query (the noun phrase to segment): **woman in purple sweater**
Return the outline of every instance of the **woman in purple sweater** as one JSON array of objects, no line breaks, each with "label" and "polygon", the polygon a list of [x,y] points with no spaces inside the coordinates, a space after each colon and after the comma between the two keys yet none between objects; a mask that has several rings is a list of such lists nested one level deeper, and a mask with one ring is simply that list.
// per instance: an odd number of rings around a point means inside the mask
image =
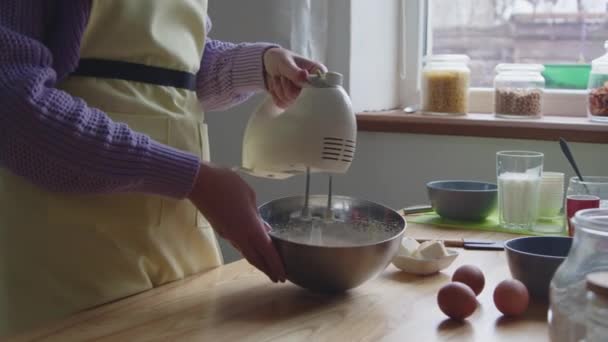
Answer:
[{"label": "woman in purple sweater", "polygon": [[0,337],[40,323],[143,291],[219,265],[222,261],[213,230],[231,242],[250,263],[268,275],[272,281],[285,281],[284,269],[257,211],[254,192],[235,172],[208,163],[208,145],[203,110],[224,109],[242,102],[258,91],[268,91],[278,105],[285,106],[295,99],[308,73],[325,67],[271,44],[230,44],[205,37],[210,28],[204,0],[87,0],[74,1],[2,0],[0,8]]}]

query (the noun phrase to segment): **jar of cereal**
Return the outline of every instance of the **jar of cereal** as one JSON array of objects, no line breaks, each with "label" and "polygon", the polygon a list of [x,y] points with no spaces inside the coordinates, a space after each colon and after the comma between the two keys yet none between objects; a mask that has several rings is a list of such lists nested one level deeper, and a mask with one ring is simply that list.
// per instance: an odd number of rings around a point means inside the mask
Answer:
[{"label": "jar of cereal", "polygon": [[497,117],[508,118],[538,118],[542,116],[543,102],[543,94],[545,86],[545,80],[541,73],[544,71],[544,66],[537,64],[508,64],[499,64],[496,68],[497,75],[494,80],[494,112]]},{"label": "jar of cereal", "polygon": [[[589,88],[588,101],[588,115],[590,120],[600,122],[608,122],[608,53],[592,61],[592,64],[588,88]],[[604,45],[605,49],[608,51],[608,41],[606,41]]]},{"label": "jar of cereal", "polygon": [[425,114],[438,115],[466,115],[468,108],[470,70],[468,66],[469,57],[465,55],[430,55],[425,58],[425,65],[422,71],[422,111]]}]

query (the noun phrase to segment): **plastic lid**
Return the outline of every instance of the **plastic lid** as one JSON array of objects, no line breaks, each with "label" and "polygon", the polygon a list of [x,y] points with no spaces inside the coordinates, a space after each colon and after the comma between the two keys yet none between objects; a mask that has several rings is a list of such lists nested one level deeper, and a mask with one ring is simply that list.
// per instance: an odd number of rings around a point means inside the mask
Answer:
[{"label": "plastic lid", "polygon": [[513,63],[502,63],[497,65],[495,69],[497,73],[504,72],[541,72],[545,69],[543,65],[539,64],[533,64]]},{"label": "plastic lid", "polygon": [[335,72],[325,72],[327,73],[317,72],[319,73],[309,75],[308,79],[310,83],[313,87],[334,87],[341,86],[343,81],[343,75],[339,73]]},{"label": "plastic lid", "polygon": [[559,179],[563,181],[565,178],[565,174],[561,172],[543,171],[542,176],[542,178],[547,179]]},{"label": "plastic lid", "polygon": [[425,56],[424,61],[428,63],[428,62],[437,63],[467,63],[471,60],[470,59],[467,55],[457,54],[440,54],[436,55],[429,55]]},{"label": "plastic lid", "polygon": [[606,48],[607,53],[598,58],[593,60],[591,64],[592,64],[592,68],[595,68],[600,67],[603,69],[608,68],[608,41],[605,41],[604,46],[605,50]]},{"label": "plastic lid", "polygon": [[608,272],[596,272],[588,274],[586,277],[587,289],[590,291],[600,296],[604,297],[608,297]]},{"label": "plastic lid", "polygon": [[541,183],[546,184],[560,184],[562,187],[565,182],[565,177],[564,173],[556,172],[547,172],[543,171],[541,179]]}]

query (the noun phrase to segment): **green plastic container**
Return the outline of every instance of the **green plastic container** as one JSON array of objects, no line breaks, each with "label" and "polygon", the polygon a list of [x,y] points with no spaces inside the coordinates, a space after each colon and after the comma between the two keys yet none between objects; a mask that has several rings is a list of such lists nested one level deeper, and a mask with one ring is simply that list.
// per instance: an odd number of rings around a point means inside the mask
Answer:
[{"label": "green plastic container", "polygon": [[544,64],[545,69],[543,75],[546,81],[546,88],[555,89],[587,89],[591,66],[590,64]]}]

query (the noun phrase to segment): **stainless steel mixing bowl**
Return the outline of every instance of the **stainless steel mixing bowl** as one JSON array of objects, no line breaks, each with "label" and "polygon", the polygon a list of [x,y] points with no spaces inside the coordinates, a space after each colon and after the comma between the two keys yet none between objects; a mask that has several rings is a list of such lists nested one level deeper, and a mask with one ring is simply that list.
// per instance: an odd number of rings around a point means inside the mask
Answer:
[{"label": "stainless steel mixing bowl", "polygon": [[[342,196],[333,196],[331,205],[334,222],[340,222],[340,230],[348,238],[349,233],[358,237],[358,241],[350,241],[346,244],[335,244],[335,240],[326,242],[318,241],[308,243],[300,240],[296,241],[289,237],[290,230],[300,229],[307,222],[296,219],[301,215],[305,200],[304,195],[277,199],[260,206],[259,210],[262,217],[272,228],[270,235],[281,256],[285,266],[288,280],[300,286],[318,292],[341,292],[355,287],[374,277],[384,270],[398,251],[401,239],[406,227],[405,219],[395,211],[382,205],[369,201]],[[326,219],[327,195],[314,195],[309,198],[310,215],[318,220]],[[321,228],[321,234],[331,234],[326,230],[334,227],[330,224]]]}]

